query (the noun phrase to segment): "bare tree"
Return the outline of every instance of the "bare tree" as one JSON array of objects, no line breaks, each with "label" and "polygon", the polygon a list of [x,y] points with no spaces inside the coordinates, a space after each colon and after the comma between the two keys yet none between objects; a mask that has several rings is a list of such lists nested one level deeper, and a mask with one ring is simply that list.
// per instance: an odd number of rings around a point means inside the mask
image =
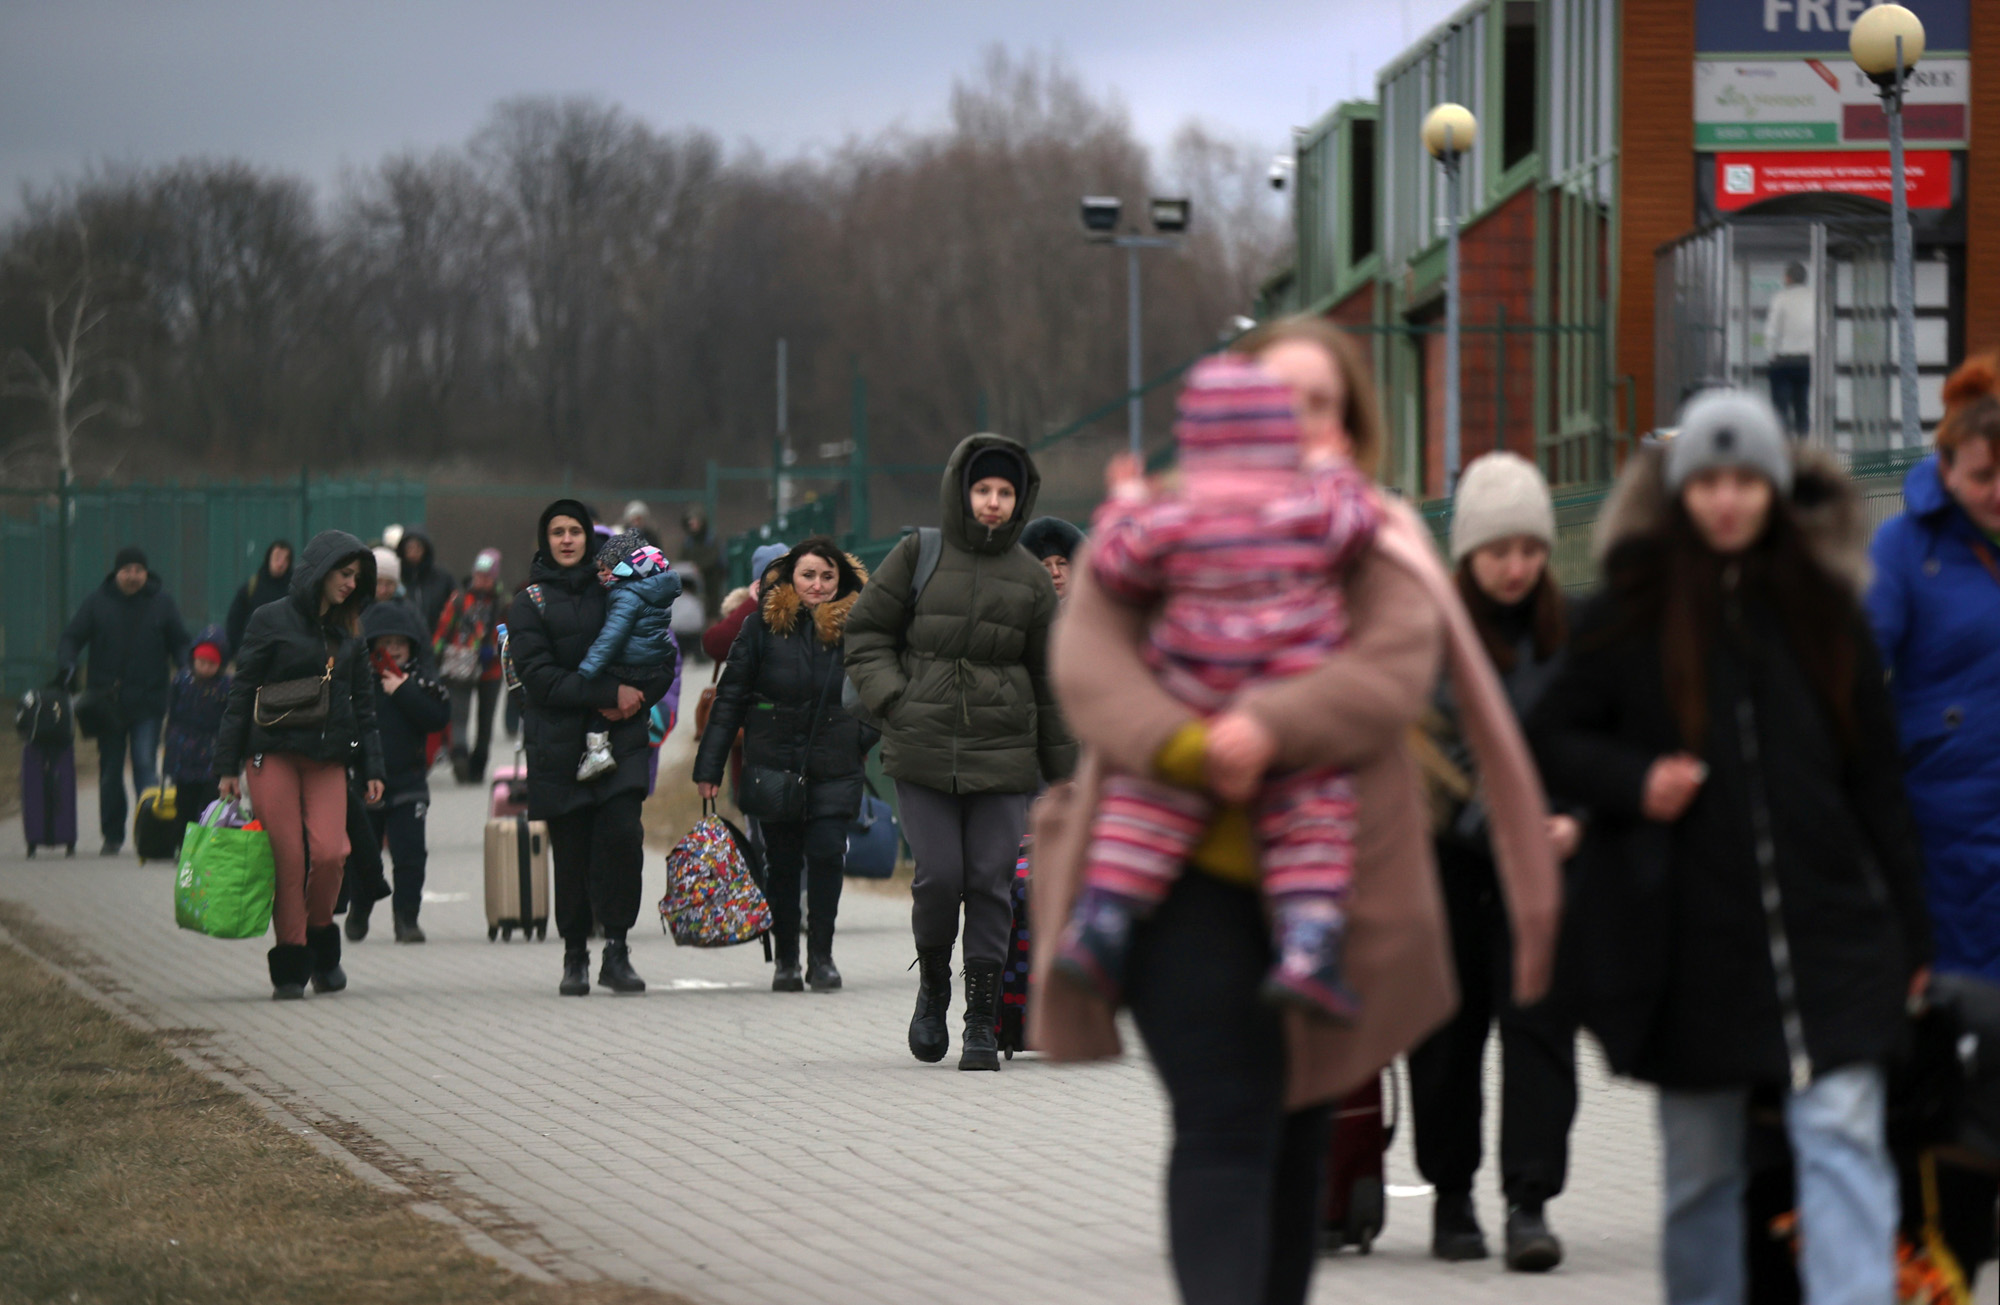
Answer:
[{"label": "bare tree", "polygon": [[88,228],[80,221],[75,224],[76,266],[65,275],[42,266],[29,273],[46,287],[40,292],[44,356],[39,359],[26,348],[11,349],[0,372],[0,394],[41,403],[60,468],[65,478],[74,477],[74,442],[84,426],[102,416],[129,425],[137,422],[137,377],[130,365],[103,352],[105,326],[112,310],[91,257]]}]

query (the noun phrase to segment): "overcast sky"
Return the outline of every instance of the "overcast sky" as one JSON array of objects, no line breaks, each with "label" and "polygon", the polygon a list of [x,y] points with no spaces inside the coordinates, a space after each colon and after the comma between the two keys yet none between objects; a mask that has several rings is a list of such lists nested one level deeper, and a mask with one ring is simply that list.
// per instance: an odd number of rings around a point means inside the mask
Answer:
[{"label": "overcast sky", "polygon": [[1457,8],[1463,0],[1019,0],[980,4],[941,0],[290,0],[0,0],[0,212],[15,210],[22,183],[41,185],[95,163],[157,163],[188,155],[238,156],[331,186],[344,164],[368,165],[390,151],[462,143],[496,100],[521,93],[586,94],[621,104],[658,128],[706,127],[730,146],[753,145],[781,158],[900,125],[920,129],[942,122],[952,79],[973,69],[986,44],[1061,53],[1094,91],[1116,91],[1146,141],[1162,145],[1188,117],[1283,150],[1291,133],[1339,100],[1367,94],[1375,70]]}]

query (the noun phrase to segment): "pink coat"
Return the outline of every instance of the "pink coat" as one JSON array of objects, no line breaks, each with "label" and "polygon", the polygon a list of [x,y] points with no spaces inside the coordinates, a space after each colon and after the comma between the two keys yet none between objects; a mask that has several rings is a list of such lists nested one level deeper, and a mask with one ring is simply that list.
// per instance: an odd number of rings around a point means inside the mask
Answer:
[{"label": "pink coat", "polygon": [[[1384,498],[1381,534],[1347,579],[1351,639],[1318,670],[1253,690],[1240,703],[1275,734],[1280,768],[1337,766],[1355,771],[1361,814],[1346,965],[1364,1012],[1354,1027],[1338,1028],[1289,1014],[1288,1108],[1299,1108],[1345,1095],[1447,1020],[1457,1006],[1449,939],[1434,865],[1425,792],[1406,740],[1432,698],[1442,650],[1491,816],[1493,845],[1514,934],[1516,996],[1531,1001],[1547,990],[1559,910],[1560,879],[1546,831],[1546,805],[1538,776],[1490,661],[1424,526],[1407,507]],[[1110,601],[1080,564],[1072,568],[1066,605],[1051,637],[1052,672],[1067,720],[1086,750],[1075,780],[1047,793],[1035,809],[1031,910],[1033,949],[1028,1032],[1029,1044],[1055,1060],[1099,1060],[1122,1052],[1111,1009],[1068,985],[1049,981],[1053,947],[1079,889],[1085,846],[1104,766],[1148,774],[1163,746],[1193,716],[1154,681],[1140,655],[1146,616]]]}]

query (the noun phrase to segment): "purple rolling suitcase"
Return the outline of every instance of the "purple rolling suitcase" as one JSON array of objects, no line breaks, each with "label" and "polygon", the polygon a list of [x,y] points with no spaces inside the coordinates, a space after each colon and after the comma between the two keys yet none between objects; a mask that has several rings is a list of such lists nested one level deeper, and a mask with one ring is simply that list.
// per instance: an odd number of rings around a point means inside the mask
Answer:
[{"label": "purple rolling suitcase", "polygon": [[53,754],[31,744],[24,746],[21,768],[23,823],[28,856],[32,857],[39,846],[64,846],[68,855],[74,855],[77,838],[77,818],[74,749],[66,746]]}]

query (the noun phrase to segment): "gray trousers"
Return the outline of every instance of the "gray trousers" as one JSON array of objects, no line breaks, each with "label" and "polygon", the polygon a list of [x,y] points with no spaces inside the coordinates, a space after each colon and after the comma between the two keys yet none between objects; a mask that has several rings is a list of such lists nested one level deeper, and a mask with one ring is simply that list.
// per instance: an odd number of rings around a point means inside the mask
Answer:
[{"label": "gray trousers", "polygon": [[951,794],[898,779],[896,785],[903,831],[915,858],[912,917],[914,938],[918,949],[950,949],[957,940],[961,902],[965,921],[964,961],[1003,965],[1012,929],[1011,883],[1033,795],[1026,793]]}]

